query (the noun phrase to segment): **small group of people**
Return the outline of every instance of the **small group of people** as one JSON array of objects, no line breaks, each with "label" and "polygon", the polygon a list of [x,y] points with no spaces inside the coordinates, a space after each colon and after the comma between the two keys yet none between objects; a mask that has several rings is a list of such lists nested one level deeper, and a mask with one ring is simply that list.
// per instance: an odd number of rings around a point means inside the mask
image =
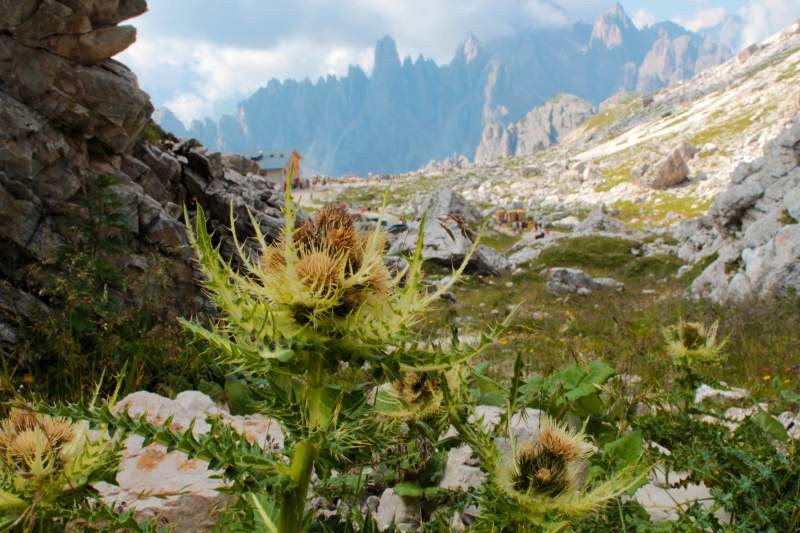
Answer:
[{"label": "small group of people", "polygon": [[550,235],[550,230],[531,217],[527,217],[517,220],[513,220],[510,222],[512,231],[518,234],[530,230],[533,232],[535,240],[551,236]]},{"label": "small group of people", "polygon": [[[295,177],[292,181],[292,190],[298,190],[307,189],[311,187],[311,182],[308,178],[303,178]],[[282,186],[285,191],[286,186],[285,181]]]}]

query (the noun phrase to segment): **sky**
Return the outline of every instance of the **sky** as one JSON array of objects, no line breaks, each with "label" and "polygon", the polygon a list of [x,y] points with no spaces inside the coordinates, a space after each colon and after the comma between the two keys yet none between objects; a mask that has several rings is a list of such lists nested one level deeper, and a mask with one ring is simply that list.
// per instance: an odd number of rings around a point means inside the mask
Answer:
[{"label": "sky", "polygon": [[[514,32],[521,27],[555,27],[581,20],[591,22],[614,3],[609,0],[148,0],[149,12],[129,22],[138,28],[138,42],[117,57],[135,71],[143,88],[151,94],[156,107],[167,106],[185,123],[207,116],[217,118],[224,113],[234,113],[237,104],[273,78],[316,79],[327,74],[343,75],[352,63],[371,73],[374,43],[387,33],[395,38],[401,56],[421,54],[443,64],[450,61],[458,44],[470,33],[485,41]],[[625,9],[639,27],[670,19],[692,30],[713,26],[727,14],[739,14],[745,21],[744,40],[757,43],[800,17],[800,0],[622,0]]]}]

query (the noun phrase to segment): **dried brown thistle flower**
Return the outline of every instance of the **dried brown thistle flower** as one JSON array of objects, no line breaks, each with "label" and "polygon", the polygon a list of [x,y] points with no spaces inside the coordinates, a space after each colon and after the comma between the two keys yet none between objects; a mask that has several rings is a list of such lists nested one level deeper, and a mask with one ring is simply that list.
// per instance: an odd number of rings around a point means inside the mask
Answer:
[{"label": "dried brown thistle flower", "polygon": [[406,372],[401,379],[391,383],[400,401],[404,404],[406,411],[405,415],[414,418],[424,418],[439,411],[443,399],[443,395],[436,381],[431,375],[424,373]]},{"label": "dried brown thistle flower", "polygon": [[37,420],[35,415],[32,411],[16,408],[12,408],[9,413],[8,419],[17,430],[32,429],[36,424]]},{"label": "dried brown thistle flower", "polygon": [[297,274],[306,286],[319,294],[327,294],[332,292],[338,288],[341,282],[340,261],[324,252],[312,252],[299,259],[297,266]]}]

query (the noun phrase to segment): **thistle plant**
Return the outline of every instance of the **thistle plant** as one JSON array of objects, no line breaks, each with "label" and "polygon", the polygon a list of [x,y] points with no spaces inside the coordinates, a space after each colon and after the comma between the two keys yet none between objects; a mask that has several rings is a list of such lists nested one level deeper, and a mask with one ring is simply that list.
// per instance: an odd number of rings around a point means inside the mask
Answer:
[{"label": "thistle plant", "polygon": [[69,499],[72,493],[79,501],[81,492],[91,481],[96,480],[108,469],[114,458],[113,447],[107,439],[89,436],[87,422],[70,423],[67,419],[39,414],[24,409],[12,408],[8,417],[0,422],[0,527],[19,527],[31,531],[42,510],[47,511],[57,507],[62,500]]},{"label": "thistle plant", "polygon": [[686,322],[681,319],[678,323],[664,329],[666,344],[666,350],[674,365],[681,368],[696,368],[702,365],[718,363],[724,359],[724,353],[725,341],[718,342],[717,338],[718,330],[718,321],[710,326],[696,322]]},{"label": "thistle plant", "polygon": [[530,442],[516,443],[511,438],[511,452],[500,451],[492,438],[479,430],[464,427],[456,416],[456,426],[461,425],[460,432],[477,453],[489,475],[489,482],[483,489],[481,503],[483,509],[479,522],[483,528],[493,531],[561,531],[568,528],[572,521],[597,511],[614,499],[634,488],[641,482],[645,473],[638,465],[627,466],[605,481],[592,486],[585,484],[584,477],[595,449],[582,431],[570,431],[567,426],[543,414],[540,421],[539,432]]},{"label": "thistle plant", "polygon": [[275,506],[275,530],[282,532],[299,532],[306,526],[305,505],[312,472],[341,468],[340,461],[353,461],[359,449],[385,445],[380,440],[391,434],[392,421],[376,415],[368,400],[372,391],[382,384],[401,383],[401,393],[410,406],[421,401],[431,408],[436,396],[428,385],[449,369],[470,359],[493,341],[493,334],[485,335],[475,347],[461,348],[433,343],[419,336],[415,329],[425,312],[459,279],[469,259],[469,255],[447,283],[427,295],[422,288],[422,228],[407,268],[393,275],[384,264],[385,242],[379,227],[367,235],[360,232],[344,207],[325,207],[312,219],[299,224],[290,188],[296,161],[287,180],[284,214],[286,224],[276,242],[268,243],[251,214],[251,220],[259,253],[254,255],[233,235],[242,267],[236,271],[223,257],[207,230],[204,210],[198,206],[193,229],[188,218],[189,234],[208,293],[222,317],[210,327],[186,320],[185,327],[212,345],[222,362],[251,383],[263,399],[256,407],[279,420],[288,434],[286,454],[291,457],[283,472],[286,487]]},{"label": "thistle plant", "polygon": [[534,440],[523,444],[517,452],[511,476],[511,486],[515,492],[526,494],[539,494],[554,497],[577,490],[582,469],[586,467],[585,460],[593,451],[580,432],[575,434],[545,415],[541,423],[540,432]]},{"label": "thistle plant", "polygon": [[673,366],[681,373],[679,383],[687,396],[687,409],[688,407],[688,398],[700,384],[701,380],[700,372],[703,367],[723,362],[726,356],[724,349],[727,341],[718,341],[718,321],[709,326],[702,323],[694,322],[687,322],[682,319],[676,324],[664,328],[665,346],[666,352],[670,356]]}]

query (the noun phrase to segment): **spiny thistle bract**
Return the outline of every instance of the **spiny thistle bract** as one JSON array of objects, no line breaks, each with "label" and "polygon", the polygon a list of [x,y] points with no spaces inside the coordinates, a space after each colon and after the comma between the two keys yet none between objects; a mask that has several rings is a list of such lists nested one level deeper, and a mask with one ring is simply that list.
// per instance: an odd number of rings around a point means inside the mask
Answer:
[{"label": "spiny thistle bract", "polygon": [[593,450],[582,432],[573,432],[546,415],[542,416],[539,434],[533,440],[522,444],[515,454],[496,460],[493,476],[500,498],[491,495],[484,502],[489,510],[485,520],[491,521],[496,514],[503,521],[525,528],[532,525],[538,528],[560,529],[566,527],[569,521],[600,509],[609,502],[637,485],[643,477],[643,471],[637,467],[629,467],[619,472],[604,482],[592,487],[581,487],[581,475]]},{"label": "spiny thistle bract", "polygon": [[664,329],[664,334],[666,342],[666,350],[676,367],[693,368],[701,364],[707,364],[721,362],[724,358],[725,341],[717,342],[718,321],[710,326],[700,323],[681,320],[677,323]]},{"label": "spiny thistle bract", "polygon": [[33,514],[33,507],[58,499],[61,495],[85,485],[91,477],[111,464],[114,457],[112,446],[108,439],[98,437],[90,438],[88,422],[72,423],[65,419],[38,414],[28,410],[13,408],[6,419],[0,421],[0,462],[2,469],[0,476],[0,511],[18,510],[24,514],[27,507]]}]

